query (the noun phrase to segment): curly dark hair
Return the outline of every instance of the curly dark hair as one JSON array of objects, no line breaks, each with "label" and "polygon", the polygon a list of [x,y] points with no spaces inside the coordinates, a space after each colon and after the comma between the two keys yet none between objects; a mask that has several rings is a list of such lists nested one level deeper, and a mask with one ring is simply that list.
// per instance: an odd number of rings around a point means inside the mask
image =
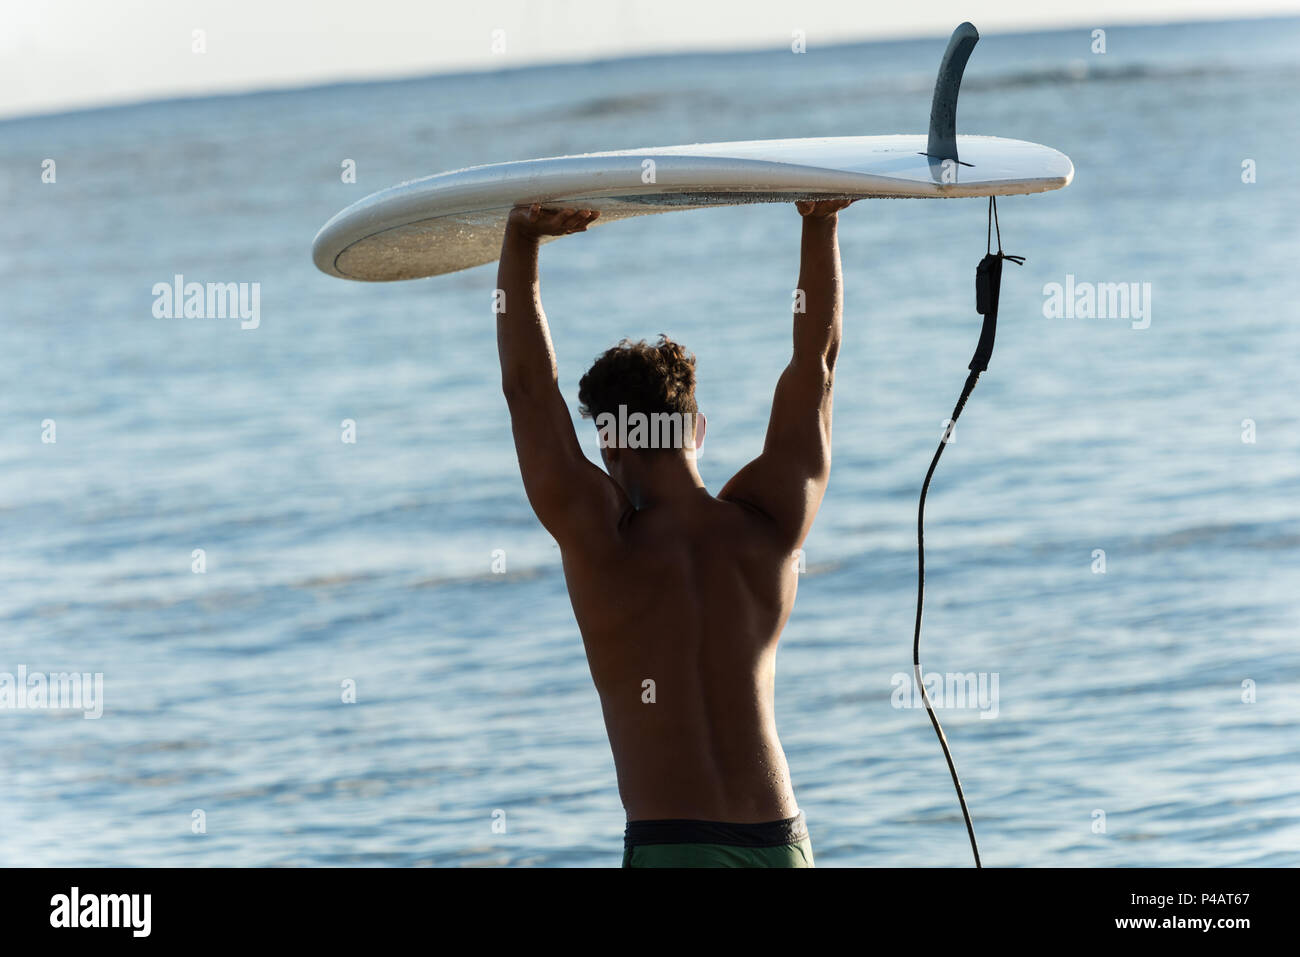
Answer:
[{"label": "curly dark hair", "polygon": [[583,417],[596,418],[607,412],[617,416],[620,404],[630,413],[638,412],[648,415],[659,413],[695,414],[698,410],[695,398],[695,356],[661,333],[658,342],[652,345],[643,340],[634,342],[626,338],[599,356],[579,384],[580,411]]}]

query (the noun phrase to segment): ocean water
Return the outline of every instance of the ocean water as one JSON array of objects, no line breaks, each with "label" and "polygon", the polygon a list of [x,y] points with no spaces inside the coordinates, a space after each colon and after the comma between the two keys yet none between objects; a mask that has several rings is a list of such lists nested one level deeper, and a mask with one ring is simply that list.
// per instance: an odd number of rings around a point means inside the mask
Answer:
[{"label": "ocean water", "polygon": [[[308,256],[314,231],[341,206],[401,180],[484,162],[675,142],[924,131],[942,38],[810,50],[661,57],[139,105],[0,122],[0,671],[103,673],[103,714],[0,709],[0,864],[617,866],[623,820],[601,717],[565,592],[557,550],[525,502],[499,389],[490,305],[494,266],[410,284],[352,284],[318,274]],[[927,509],[928,602],[921,657],[928,671],[998,675],[997,707],[942,711],[988,866],[1300,865],[1300,414],[1297,410],[1300,19],[1108,29],[1105,55],[1091,54],[1089,30],[984,37],[967,70],[957,128],[1048,143],[1073,157],[1077,178],[1066,191],[1000,202],[1004,248],[1029,260],[1006,270],[998,347],[941,463]],[[895,677],[910,674],[916,495],[979,333],[971,285],[986,236],[983,201],[864,201],[841,216],[847,311],[837,386],[832,484],[806,549],[807,570],[778,655],[777,722],[821,866],[968,865],[970,852],[942,755],[923,711],[894,706]],[[591,358],[621,336],[673,335],[698,354],[700,404],[711,422],[700,470],[713,491],[759,450],[775,379],[787,359],[799,231],[793,208],[754,206],[650,217],[561,241],[543,251],[543,290],[568,397]],[[185,280],[260,283],[260,323],[153,317],[153,284]],[[1072,281],[1151,284],[1149,320],[1043,317],[1044,286]]]}]

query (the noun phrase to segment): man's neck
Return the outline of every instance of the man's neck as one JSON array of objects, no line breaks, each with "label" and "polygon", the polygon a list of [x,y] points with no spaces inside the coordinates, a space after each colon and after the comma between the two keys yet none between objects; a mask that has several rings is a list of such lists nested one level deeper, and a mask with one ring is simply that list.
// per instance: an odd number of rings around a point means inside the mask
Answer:
[{"label": "man's neck", "polygon": [[634,508],[642,509],[652,505],[686,501],[698,498],[702,492],[707,493],[704,483],[697,470],[693,456],[681,455],[657,455],[647,456],[633,467],[624,469],[623,479],[625,490]]}]

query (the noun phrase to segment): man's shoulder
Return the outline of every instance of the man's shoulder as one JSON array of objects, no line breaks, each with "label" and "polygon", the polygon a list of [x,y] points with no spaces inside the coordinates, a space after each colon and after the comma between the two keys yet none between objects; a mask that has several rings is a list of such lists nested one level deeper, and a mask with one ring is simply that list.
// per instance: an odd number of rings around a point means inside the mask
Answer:
[{"label": "man's shoulder", "polygon": [[756,538],[778,544],[781,538],[780,526],[775,517],[752,498],[739,489],[729,487],[723,489],[715,499],[721,505],[727,508],[737,527],[752,532]]}]

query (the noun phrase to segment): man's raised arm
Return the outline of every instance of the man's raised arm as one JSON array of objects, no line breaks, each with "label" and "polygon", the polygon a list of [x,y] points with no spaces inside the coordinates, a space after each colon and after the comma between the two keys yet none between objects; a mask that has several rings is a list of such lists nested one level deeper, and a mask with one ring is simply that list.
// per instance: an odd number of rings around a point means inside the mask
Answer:
[{"label": "man's raised arm", "polygon": [[582,453],[567,406],[558,388],[556,360],[540,298],[537,262],[541,237],[584,231],[598,214],[594,211],[545,209],[535,206],[514,208],[509,217],[503,241],[498,273],[497,314],[497,337],[503,388],[511,416],[513,433],[525,490],[538,519],[563,545],[610,509],[617,516],[617,490],[612,481]]},{"label": "man's raised arm", "polygon": [[793,327],[793,354],[777,385],[763,452],[729,481],[718,497],[741,501],[760,510],[772,520],[781,539],[796,549],[807,535],[826,489],[831,461],[831,425],[833,373],[841,338],[842,286],[837,234],[837,213],[851,201],[833,200],[797,203],[798,211],[803,218],[800,271]]}]

